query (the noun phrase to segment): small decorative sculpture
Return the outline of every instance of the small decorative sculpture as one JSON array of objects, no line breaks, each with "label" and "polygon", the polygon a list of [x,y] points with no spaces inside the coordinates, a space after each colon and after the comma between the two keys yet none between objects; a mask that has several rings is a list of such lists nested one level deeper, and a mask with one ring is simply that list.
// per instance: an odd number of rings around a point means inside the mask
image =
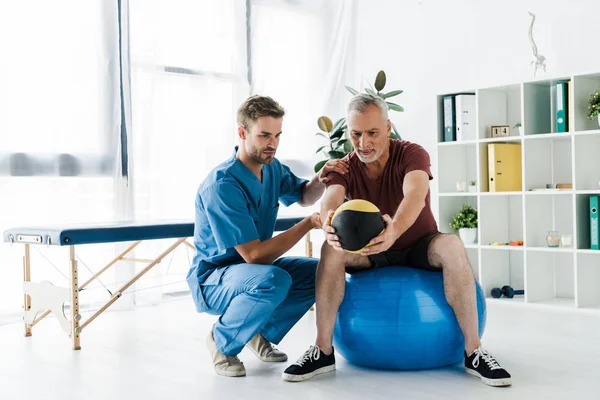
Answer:
[{"label": "small decorative sculpture", "polygon": [[545,62],[546,58],[542,55],[538,54],[538,50],[533,38],[533,26],[536,18],[535,14],[529,12],[529,14],[532,18],[529,28],[529,40],[531,44],[532,48],[533,55],[536,59],[530,63],[535,64],[534,76],[536,76],[538,68],[539,67],[543,69],[546,73],[546,64]]}]

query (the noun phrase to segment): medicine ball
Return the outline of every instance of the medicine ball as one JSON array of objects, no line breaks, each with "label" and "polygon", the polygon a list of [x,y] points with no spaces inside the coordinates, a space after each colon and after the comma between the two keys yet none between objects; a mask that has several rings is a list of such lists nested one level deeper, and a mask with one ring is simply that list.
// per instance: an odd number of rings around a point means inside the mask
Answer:
[{"label": "medicine ball", "polygon": [[356,199],[345,202],[337,208],[332,218],[331,226],[336,230],[335,234],[339,237],[339,241],[343,249],[351,253],[360,253],[363,248],[367,246],[370,240],[382,233],[386,226],[379,209],[372,203],[367,200]]}]

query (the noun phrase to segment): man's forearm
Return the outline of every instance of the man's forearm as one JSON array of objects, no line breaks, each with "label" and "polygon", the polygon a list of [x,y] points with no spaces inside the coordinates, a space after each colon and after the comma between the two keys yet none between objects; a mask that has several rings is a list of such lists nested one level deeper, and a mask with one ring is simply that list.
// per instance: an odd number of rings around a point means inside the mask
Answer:
[{"label": "man's forearm", "polygon": [[256,264],[269,264],[288,251],[302,239],[313,227],[310,217],[307,217],[295,225],[291,228],[284,232],[267,240],[261,242],[253,248],[250,254],[250,260],[245,261]]},{"label": "man's forearm", "polygon": [[312,180],[305,185],[302,192],[302,197],[298,204],[302,206],[308,206],[313,204],[322,197],[325,188],[325,184],[321,183],[317,174]]},{"label": "man's forearm", "polygon": [[425,200],[420,196],[410,194],[404,197],[393,218],[393,223],[398,234],[399,237],[412,226],[420,214],[425,205]]}]

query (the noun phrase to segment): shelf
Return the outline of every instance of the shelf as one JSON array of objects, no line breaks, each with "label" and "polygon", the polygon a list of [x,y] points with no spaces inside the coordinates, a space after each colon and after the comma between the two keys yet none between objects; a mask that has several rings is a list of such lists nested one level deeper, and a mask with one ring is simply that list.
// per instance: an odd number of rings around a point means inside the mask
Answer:
[{"label": "shelf", "polygon": [[524,239],[523,234],[523,196],[487,196],[481,198],[479,214],[480,225],[481,243],[487,243],[496,242],[507,243]]},{"label": "shelf", "polygon": [[520,130],[514,129],[515,124],[522,121],[521,114],[521,84],[482,89],[477,91],[478,127],[478,139],[485,139],[491,138],[490,127],[494,125],[508,125],[510,128],[510,136],[520,137]]},{"label": "shelf", "polygon": [[578,266],[577,271],[577,283],[579,288],[578,299],[578,307],[587,307],[594,306],[598,307],[600,304],[600,251],[596,254],[588,253],[577,253],[577,262]]},{"label": "shelf", "polygon": [[500,288],[506,285],[509,285],[516,289],[523,289],[524,285],[524,253],[515,249],[515,251],[495,251],[486,247],[482,247],[481,256],[481,264],[480,283],[486,297],[491,298],[491,290],[496,287]]},{"label": "shelf", "polygon": [[[464,182],[468,186],[472,180],[477,181],[477,173],[476,144],[464,146],[454,146],[440,147],[438,150],[438,163],[447,166],[438,172],[439,178],[439,191],[443,193],[457,193],[457,182]],[[460,192],[464,194],[469,192]]]},{"label": "shelf", "polygon": [[576,190],[575,193],[578,194],[598,195],[600,195],[600,189],[596,189],[594,190]]},{"label": "shelf", "polygon": [[439,141],[438,146],[445,147],[450,147],[466,145],[472,145],[477,143],[477,140],[466,140],[464,141],[456,141],[444,142],[440,142]]},{"label": "shelf", "polygon": [[457,192],[451,193],[453,192],[450,192],[446,193],[439,193],[439,196],[442,197],[456,197],[473,196],[477,196],[477,193],[475,192]]},{"label": "shelf", "polygon": [[549,231],[559,231],[559,234],[569,234],[573,235],[573,197],[556,194],[545,196],[525,196],[525,201],[526,243],[529,248],[542,249],[540,248],[551,249],[547,246],[546,237]]},{"label": "shelf", "polygon": [[568,253],[572,253],[576,250],[572,247],[535,247],[531,246],[533,247],[526,247],[527,251],[548,252],[557,252]]},{"label": "shelf", "polygon": [[527,275],[525,292],[527,301],[560,305],[569,304],[574,307],[575,280],[574,277],[574,256],[572,253],[550,252],[545,252],[527,252]]},{"label": "shelf", "polygon": [[472,244],[464,244],[464,247],[467,249],[478,249],[479,247],[480,246],[476,243]]},{"label": "shelf", "polygon": [[507,137],[501,137],[491,138],[481,139],[477,142],[482,143],[504,143],[521,141],[522,136],[515,136],[509,137],[511,136]]},{"label": "shelf", "polygon": [[525,141],[534,140],[548,139],[559,140],[570,140],[572,136],[573,135],[569,132],[563,132],[559,133],[548,133],[536,134],[528,135],[524,136]]},{"label": "shelf", "polygon": [[576,157],[575,160],[575,178],[576,188],[579,190],[598,190],[600,183],[600,169],[595,162],[600,154],[600,135],[575,136],[574,143]]},{"label": "shelf", "polygon": [[480,192],[480,195],[483,196],[520,196],[525,192],[519,191],[508,191],[506,192]]},{"label": "shelf", "polygon": [[445,196],[439,198],[439,214],[438,229],[443,233],[447,233],[456,234],[455,230],[450,225],[453,218],[461,209],[464,204],[468,204],[476,209],[478,208],[477,201],[477,196]]},{"label": "shelf", "polygon": [[600,129],[591,129],[593,130],[579,131],[575,132],[572,134],[576,136],[595,135],[600,135]]},{"label": "shelf", "polygon": [[479,246],[483,249],[495,250],[514,251],[522,251],[524,250],[524,246],[520,246],[500,245],[496,246],[492,245],[481,245],[483,246]]},{"label": "shelf", "polygon": [[[539,306],[562,310],[583,310],[600,315],[600,250],[591,250],[590,197],[600,195],[600,169],[596,162],[600,156],[600,127],[597,120],[587,118],[589,96],[600,88],[600,73],[552,78],[543,78],[502,86],[470,90],[475,96],[476,128],[466,139],[477,139],[459,142],[439,143],[438,177],[439,189],[439,229],[446,233],[455,233],[448,223],[464,203],[478,208],[479,217],[478,243],[465,246],[470,263],[490,302],[522,306]],[[496,176],[489,177],[488,147],[498,143],[521,144],[521,168],[522,190],[506,192],[489,192],[491,178],[500,179],[506,165],[514,170],[520,158],[503,158],[502,154],[495,160]],[[561,100],[557,87],[558,82],[568,82],[565,117],[567,132],[558,132],[557,121]],[[492,299],[490,289],[509,285],[516,289],[525,289],[525,295],[512,298]],[[546,242],[547,231],[558,231],[558,235],[572,235],[571,245],[549,248]],[[491,138],[489,130],[491,125],[510,125],[509,136]],[[477,180],[477,192],[456,192],[456,183]],[[443,113],[438,106],[438,142],[443,141]],[[546,190],[546,184],[572,183],[572,188]],[[493,242],[507,243],[522,239],[527,246],[489,245]],[[517,121],[523,124],[518,130],[512,129]],[[439,106],[445,94],[439,94]]]},{"label": "shelf", "polygon": [[576,250],[578,254],[589,254],[600,255],[600,250],[582,249],[578,249]]},{"label": "shelf", "polygon": [[550,195],[571,195],[575,193],[575,191],[568,189],[570,190],[554,189],[550,189],[546,190],[533,190],[527,191],[524,193],[528,196]]},{"label": "shelf", "polygon": [[571,140],[556,140],[553,136],[542,140],[530,141],[525,141],[524,146],[524,163],[525,175],[524,187],[526,191],[538,188],[545,188],[548,183],[573,183],[572,173]]}]

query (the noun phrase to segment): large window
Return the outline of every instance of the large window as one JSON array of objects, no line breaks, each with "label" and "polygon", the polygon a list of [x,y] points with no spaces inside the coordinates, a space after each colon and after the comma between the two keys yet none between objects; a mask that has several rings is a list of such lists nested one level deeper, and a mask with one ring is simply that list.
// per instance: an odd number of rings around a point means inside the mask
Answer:
[{"label": "large window", "polygon": [[[35,224],[78,223],[113,220],[115,207],[113,175],[120,122],[117,2],[99,0],[47,2],[43,0],[0,2],[0,139],[0,232],[11,227]],[[3,244],[0,248],[0,322],[5,315],[18,316],[22,303],[22,246]],[[51,280],[55,285],[65,286],[68,281],[68,252],[40,247],[32,251],[32,278],[36,281]],[[82,260],[92,268],[96,266],[104,249],[91,248],[81,253]],[[88,276],[86,267],[82,265],[82,278]]]}]

